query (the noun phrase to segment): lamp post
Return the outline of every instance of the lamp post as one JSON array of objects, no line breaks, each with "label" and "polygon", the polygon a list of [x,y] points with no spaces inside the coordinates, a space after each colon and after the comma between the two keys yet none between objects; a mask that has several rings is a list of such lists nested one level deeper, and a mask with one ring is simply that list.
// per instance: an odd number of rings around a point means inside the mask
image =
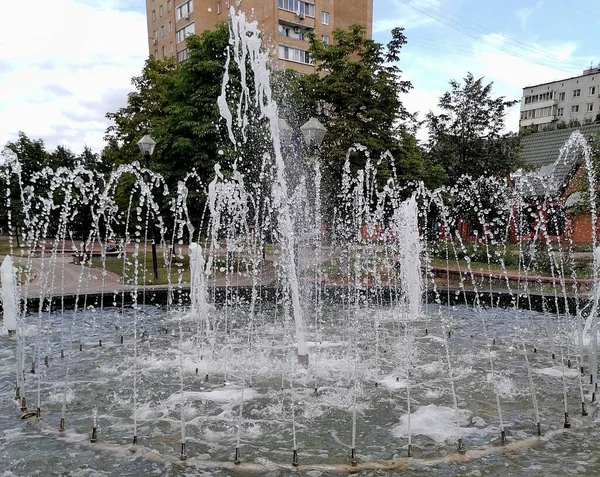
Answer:
[{"label": "lamp post", "polygon": [[[315,218],[316,236],[319,239],[321,235],[321,227],[322,223],[321,210],[320,190],[321,186],[321,170],[318,152],[327,131],[326,127],[317,119],[313,117],[300,127],[308,152],[308,154],[314,168],[315,205]],[[320,247],[320,239],[318,242],[318,247]]]},{"label": "lamp post", "polygon": [[300,127],[302,133],[304,138],[305,143],[308,149],[311,156],[315,156],[316,152],[322,143],[327,130],[323,124],[317,119],[313,117]]},{"label": "lamp post", "polygon": [[[149,134],[145,134],[137,144],[141,153],[145,159],[145,167],[148,172],[147,176],[147,180],[149,183],[150,157],[154,151],[156,146],[156,142]],[[154,222],[149,218],[149,237],[151,241],[152,253],[153,268],[155,280],[158,280],[158,265],[155,240],[154,235]]]}]

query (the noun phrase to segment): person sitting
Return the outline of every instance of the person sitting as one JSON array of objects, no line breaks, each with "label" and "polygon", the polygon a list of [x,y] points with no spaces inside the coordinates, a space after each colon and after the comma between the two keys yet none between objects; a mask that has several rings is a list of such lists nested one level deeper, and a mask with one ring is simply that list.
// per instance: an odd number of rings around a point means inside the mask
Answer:
[{"label": "person sitting", "polygon": [[108,239],[105,249],[107,253],[113,252],[117,252],[119,251],[119,247],[118,246],[112,238]]}]

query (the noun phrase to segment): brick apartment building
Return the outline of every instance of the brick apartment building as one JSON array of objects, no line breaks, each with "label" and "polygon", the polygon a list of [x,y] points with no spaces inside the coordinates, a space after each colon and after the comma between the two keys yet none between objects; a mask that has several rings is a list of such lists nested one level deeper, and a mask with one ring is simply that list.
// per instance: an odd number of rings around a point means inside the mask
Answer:
[{"label": "brick apartment building", "polygon": [[309,58],[307,33],[314,32],[317,37],[325,42],[331,41],[333,29],[346,28],[354,24],[360,24],[366,26],[368,38],[372,38],[373,0],[271,0],[146,0],[149,47],[150,54],[158,58],[173,56],[180,62],[187,60],[186,36],[214,28],[218,23],[227,22],[231,4],[238,10],[244,11],[248,18],[257,20],[263,33],[263,42],[274,58],[278,58],[282,68],[293,69],[302,73],[314,73],[314,66]]}]

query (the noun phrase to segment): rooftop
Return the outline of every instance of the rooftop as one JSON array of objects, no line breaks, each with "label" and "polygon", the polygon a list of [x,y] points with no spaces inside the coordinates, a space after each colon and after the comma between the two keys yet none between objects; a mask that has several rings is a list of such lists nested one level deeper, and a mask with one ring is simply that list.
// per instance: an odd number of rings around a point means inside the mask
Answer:
[{"label": "rooftop", "polygon": [[522,172],[515,175],[515,181],[522,179],[526,185],[525,190],[529,189],[529,195],[536,196],[558,196],[568,184],[579,163],[580,155],[577,148],[564,149],[562,156],[561,151],[573,133],[579,131],[588,142],[596,132],[600,132],[600,124],[597,123],[581,127],[534,133],[521,138],[521,159],[526,169],[532,169],[532,172]]}]

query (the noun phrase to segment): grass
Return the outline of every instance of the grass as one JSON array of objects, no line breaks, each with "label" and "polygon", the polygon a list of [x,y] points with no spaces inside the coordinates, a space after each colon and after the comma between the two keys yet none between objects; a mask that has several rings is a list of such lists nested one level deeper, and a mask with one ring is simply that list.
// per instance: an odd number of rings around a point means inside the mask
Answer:
[{"label": "grass", "polygon": [[[152,255],[151,251],[139,253],[137,259],[137,280],[136,279],[136,266],[135,259],[131,253],[120,257],[111,256],[106,258],[105,263],[105,269],[119,276],[124,284],[129,284],[134,285],[136,280],[138,285],[144,284],[151,285],[165,285],[169,283],[168,278],[170,274],[171,283],[178,283],[180,270],[182,275],[182,281],[189,284],[190,278],[189,261],[188,257],[173,260],[170,271],[166,267],[164,261],[164,254],[161,252],[157,252],[158,270],[158,279],[154,278]],[[92,261],[92,267],[102,269],[103,263],[100,257],[94,257]]]}]

